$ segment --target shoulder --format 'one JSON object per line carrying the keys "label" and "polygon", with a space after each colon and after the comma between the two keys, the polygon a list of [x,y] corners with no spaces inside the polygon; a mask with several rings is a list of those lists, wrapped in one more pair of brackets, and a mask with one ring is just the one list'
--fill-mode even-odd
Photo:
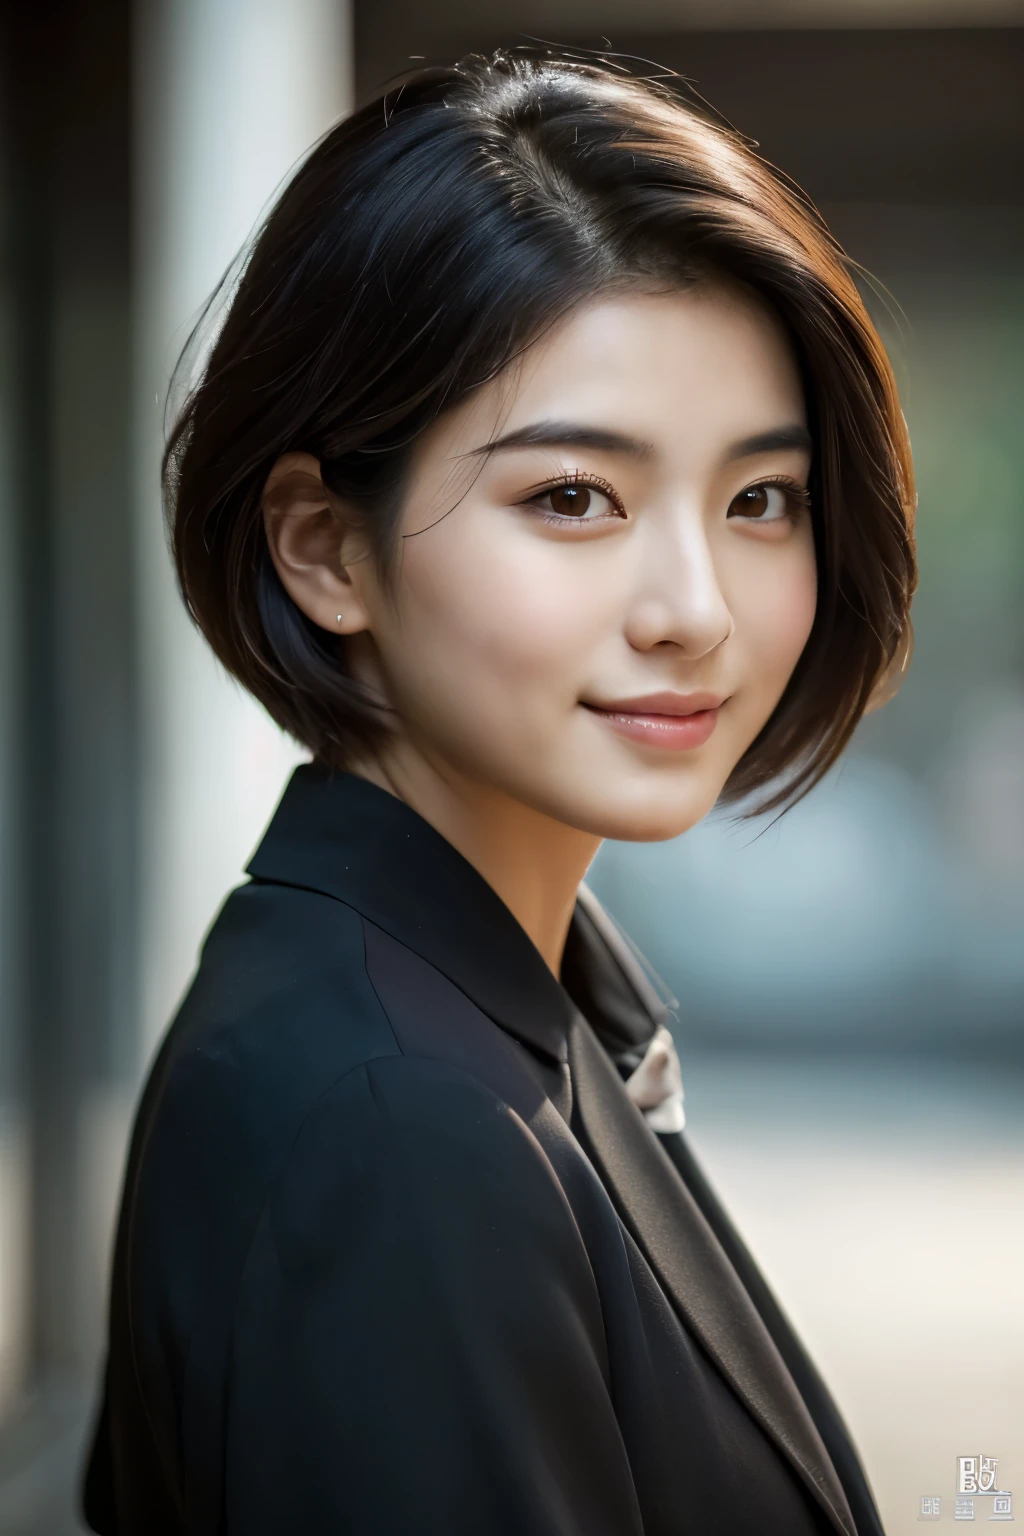
{"label": "shoulder", "polygon": [[490,1199],[502,1183],[509,1198],[525,1187],[554,1190],[556,1203],[565,1203],[546,1155],[528,1125],[497,1091],[454,1062],[403,1049],[366,972],[362,917],[339,900],[301,889],[256,882],[232,892],[209,932],[195,977],[163,1044],[139,1110],[129,1172],[132,1248],[179,1268],[187,1263],[196,1285],[203,1261],[252,1230],[269,1202],[311,1220],[316,1202],[358,1199],[360,1190],[388,1187],[393,1194],[432,1182],[466,1201]]}
{"label": "shoulder", "polygon": [[371,1059],[345,1075],[310,1109],[273,1190],[266,1216],[283,1273],[304,1274],[326,1262],[349,1267],[358,1248],[361,1263],[382,1262],[387,1268],[407,1257],[415,1274],[450,1267],[455,1255],[476,1266],[503,1252],[505,1264],[523,1263],[528,1253],[562,1254],[559,1263],[589,1276],[589,1266],[568,1197],[543,1146],[523,1118],[502,1097],[455,1063],[412,1055]]}
{"label": "shoulder", "polygon": [[275,1103],[315,1096],[362,1059],[399,1050],[366,972],[362,918],[343,903],[314,891],[255,881],[230,893],[207,935],[195,975],[166,1036],[155,1075],[161,1079],[161,1099],[173,1098],[184,1082],[203,1080],[208,1090],[237,1100],[240,1088],[258,1094],[261,1086]]}
{"label": "shoulder", "polygon": [[456,1062],[409,1054],[382,1056],[365,1061],[339,1079],[312,1105],[290,1152],[291,1177],[304,1182],[313,1166],[321,1169],[324,1182],[335,1176],[343,1184],[390,1167],[396,1174],[404,1168],[415,1183],[446,1169],[456,1184],[470,1184],[478,1175],[486,1182],[506,1174],[512,1163],[538,1170],[544,1180],[555,1178],[545,1150],[528,1124],[502,1096]]}
{"label": "shoulder", "polygon": [[221,1246],[223,1234],[250,1229],[310,1110],[335,1084],[363,1062],[400,1049],[365,971],[362,923],[358,913],[334,899],[301,889],[253,882],[230,893],[208,934],[197,970],[151,1070],[136,1120],[126,1192],[134,1252],[165,1257],[175,1247],[182,1257],[172,1262],[195,1264]]}

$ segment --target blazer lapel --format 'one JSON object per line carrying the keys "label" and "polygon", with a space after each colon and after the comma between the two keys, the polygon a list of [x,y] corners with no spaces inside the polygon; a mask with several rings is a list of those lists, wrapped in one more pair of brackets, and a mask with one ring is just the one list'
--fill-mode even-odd
{"label": "blazer lapel", "polygon": [[846,1496],[819,1433],[766,1326],[731,1265],[714,1232],[659,1141],[627,1095],[618,1072],[585,1018],[576,1012],[569,1033],[569,1065],[575,1103],[587,1139],[623,1219],[679,1313],[748,1410],[790,1462],[842,1536],[858,1536]]}

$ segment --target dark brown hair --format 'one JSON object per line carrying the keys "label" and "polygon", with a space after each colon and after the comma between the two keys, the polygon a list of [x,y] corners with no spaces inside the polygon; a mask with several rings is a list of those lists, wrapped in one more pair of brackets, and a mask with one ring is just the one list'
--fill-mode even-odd
{"label": "dark brown hair", "polygon": [[869,700],[906,660],[914,570],[912,459],[891,368],[841,251],[811,204],[731,130],[674,91],[598,64],[517,50],[419,70],[328,132],[296,172],[254,239],[200,382],[184,401],[165,452],[164,488],[178,578],[188,609],[222,662],[317,759],[342,766],[387,728],[345,667],[345,642],[308,621],[284,591],[268,553],[261,512],[263,483],[279,454],[302,449],[320,460],[324,483],[363,518],[382,569],[388,571],[411,446],[424,427],[498,372],[554,322],[605,290],[669,283],[676,288],[714,276],[744,283],[782,318],[802,371],[815,447],[811,486],[819,587],[814,629],[782,700],[731,776],[723,797],[732,802],[781,778],[759,809],[786,804],[816,782],[844,749]]}

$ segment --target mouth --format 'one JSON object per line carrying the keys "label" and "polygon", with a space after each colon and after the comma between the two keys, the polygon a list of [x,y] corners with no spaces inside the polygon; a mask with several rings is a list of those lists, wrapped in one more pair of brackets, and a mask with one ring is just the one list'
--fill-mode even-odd
{"label": "mouth", "polygon": [[615,700],[599,704],[581,700],[583,707],[603,720],[618,734],[652,747],[670,750],[690,750],[705,743],[715,729],[720,708],[726,701],[725,696],[708,693],[683,694],[672,692],[662,692],[639,697]]}

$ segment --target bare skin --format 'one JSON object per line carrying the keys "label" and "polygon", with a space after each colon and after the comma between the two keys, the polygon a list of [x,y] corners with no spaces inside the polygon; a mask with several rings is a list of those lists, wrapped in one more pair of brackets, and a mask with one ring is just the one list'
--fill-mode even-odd
{"label": "bare skin", "polygon": [[[351,768],[407,802],[446,837],[493,886],[557,976],[579,882],[604,839],[659,840],[683,834],[712,808],[733,768],[777,705],[810,634],[816,603],[815,555],[806,490],[811,454],[800,378],[784,331],[768,311],[741,290],[717,286],[675,293],[607,296],[578,310],[536,343],[516,366],[437,419],[416,444],[401,522],[397,577],[388,591],[347,508],[324,490],[315,458],[294,452],[281,456],[268,478],[263,507],[270,550],[283,584],[302,611],[326,630],[346,636],[349,669],[393,709],[396,729],[380,754]],[[538,430],[550,441],[491,447],[496,439]]]}

